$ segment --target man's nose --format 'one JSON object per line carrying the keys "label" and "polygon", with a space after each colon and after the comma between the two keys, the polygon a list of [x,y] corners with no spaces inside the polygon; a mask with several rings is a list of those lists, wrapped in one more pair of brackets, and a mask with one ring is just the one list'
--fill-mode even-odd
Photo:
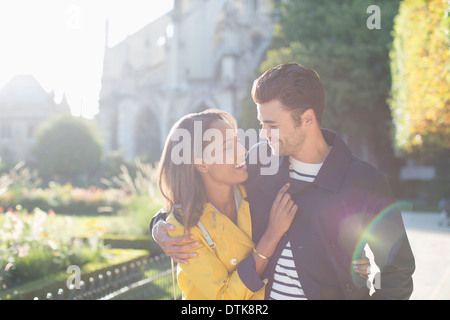
{"label": "man's nose", "polygon": [[270,130],[267,130],[269,129],[263,127],[260,131],[260,135],[259,133],[261,139],[269,139],[270,135]]}

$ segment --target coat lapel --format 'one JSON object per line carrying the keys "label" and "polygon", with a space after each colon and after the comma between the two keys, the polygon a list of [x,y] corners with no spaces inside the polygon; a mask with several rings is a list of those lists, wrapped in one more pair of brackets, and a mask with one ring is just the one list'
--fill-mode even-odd
{"label": "coat lapel", "polygon": [[262,175],[258,173],[254,177],[250,178],[247,187],[248,199],[250,206],[253,230],[253,240],[256,244],[263,234],[268,224],[270,211],[272,204],[280,188],[288,181],[289,175],[288,161],[282,157],[280,159],[276,174],[270,175]]}
{"label": "coat lapel", "polygon": [[217,212],[211,204],[207,203],[205,206],[203,217],[202,222],[208,230],[211,229],[216,233],[218,237],[222,237],[230,239],[230,241],[237,241],[249,247],[253,247],[251,218],[250,213],[249,205],[247,201],[247,195],[243,186],[239,186],[239,190],[241,191],[242,197],[238,210],[237,221],[237,225],[232,222],[229,218],[219,212]]}
{"label": "coat lapel", "polygon": [[279,165],[275,173],[275,169],[274,174],[268,175],[258,175],[252,185],[264,193],[260,196],[262,197],[275,199],[276,196],[281,187],[288,182],[289,176],[289,160],[285,157],[281,157],[279,161]]}

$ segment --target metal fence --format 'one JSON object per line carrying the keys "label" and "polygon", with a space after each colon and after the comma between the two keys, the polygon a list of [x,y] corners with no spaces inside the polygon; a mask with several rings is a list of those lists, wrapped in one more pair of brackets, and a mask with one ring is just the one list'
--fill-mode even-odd
{"label": "metal fence", "polygon": [[[42,297],[35,296],[34,300],[141,300],[165,300],[174,298],[173,290],[172,273],[170,258],[164,254],[159,256],[142,258],[125,264],[118,268],[113,268],[99,274],[95,277],[90,277],[87,282],[83,281],[80,282],[78,288],[72,285],[65,289],[61,288],[54,293],[50,292]],[[181,293],[177,285],[175,286],[178,299]]]}

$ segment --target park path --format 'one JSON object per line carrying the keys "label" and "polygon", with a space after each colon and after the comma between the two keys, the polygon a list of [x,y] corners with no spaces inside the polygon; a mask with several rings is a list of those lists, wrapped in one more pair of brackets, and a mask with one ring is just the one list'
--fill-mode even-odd
{"label": "park path", "polygon": [[418,212],[411,213],[407,212],[403,214],[403,218],[412,250],[415,257],[416,265],[416,269],[413,275],[414,286],[414,290],[411,297],[412,300],[450,300],[450,227],[438,225],[442,215],[434,213]]}

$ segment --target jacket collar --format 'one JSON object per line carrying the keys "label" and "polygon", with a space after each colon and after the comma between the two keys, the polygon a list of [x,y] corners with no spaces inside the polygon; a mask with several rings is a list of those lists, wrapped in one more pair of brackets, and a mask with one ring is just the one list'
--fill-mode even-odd
{"label": "jacket collar", "polygon": [[216,234],[222,237],[227,237],[240,242],[248,246],[253,246],[252,237],[252,225],[249,206],[247,199],[247,193],[245,187],[239,184],[238,187],[242,197],[239,205],[237,217],[237,225],[232,222],[224,215],[215,209],[211,203],[207,202],[204,206],[203,213],[200,220],[207,230],[213,232],[212,235]]}
{"label": "jacket collar", "polygon": [[332,148],[329,154],[325,160],[314,182],[317,185],[334,193],[337,193],[341,187],[347,171],[347,169],[352,159],[352,154],[349,148],[342,139],[337,134],[337,133],[327,129],[322,129],[322,133],[326,141]]}
{"label": "jacket collar", "polygon": [[[343,140],[337,134],[337,133],[327,129],[321,129],[325,140],[332,148],[329,154],[325,160],[314,182],[318,186],[336,194],[342,185],[348,167],[352,158],[352,154],[350,150]],[[257,179],[257,184],[265,194],[272,196],[276,194],[284,184],[292,180],[289,176],[289,164],[288,157],[279,157],[278,171],[273,175],[259,175]],[[291,188],[291,192],[298,191]]]}

